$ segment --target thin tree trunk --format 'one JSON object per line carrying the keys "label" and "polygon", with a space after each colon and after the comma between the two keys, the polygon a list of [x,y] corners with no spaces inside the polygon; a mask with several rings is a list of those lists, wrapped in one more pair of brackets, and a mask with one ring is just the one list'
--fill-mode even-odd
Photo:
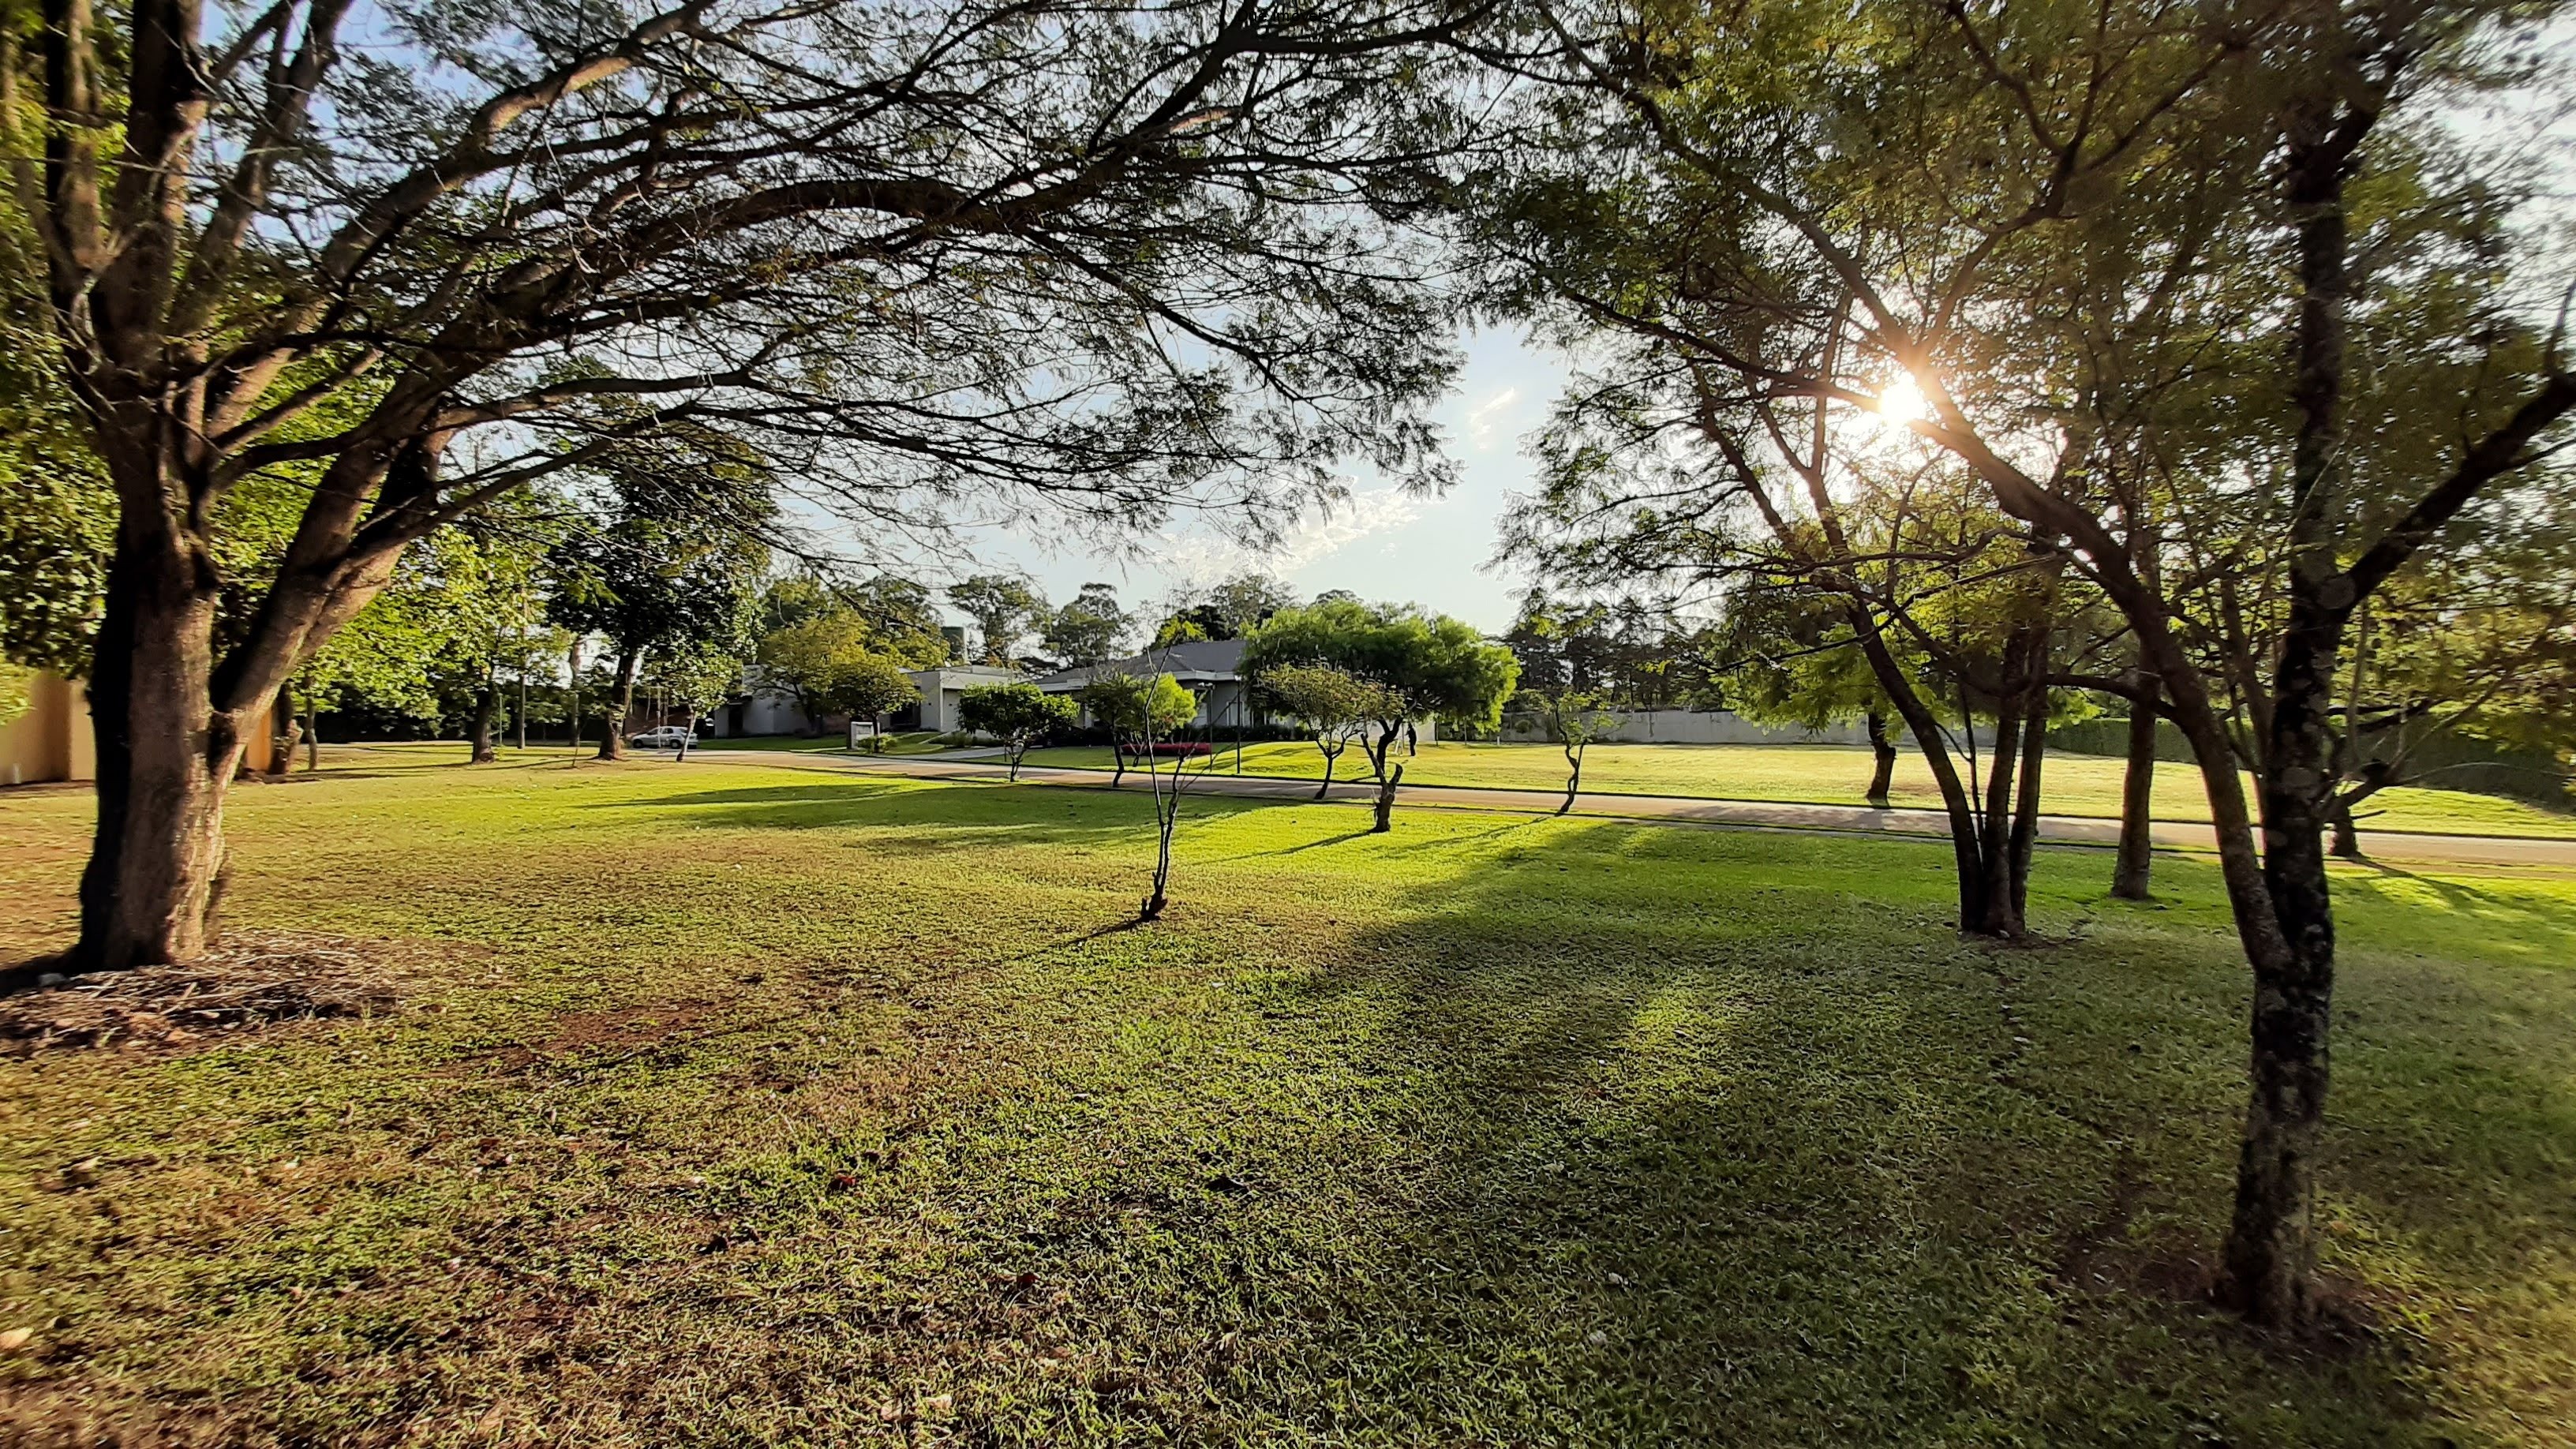
{"label": "thin tree trunk", "polygon": [[1391,813],[1405,767],[1399,762],[1383,775],[1375,800],[1372,833],[1388,833],[1391,829]]}
{"label": "thin tree trunk", "polygon": [[631,707],[636,674],[640,661],[640,652],[633,650],[622,650],[619,656],[615,679],[607,705],[603,737],[595,758],[605,761],[624,760],[626,756],[625,728]]}
{"label": "thin tree trunk", "polygon": [[2338,795],[2329,806],[2329,817],[2331,828],[2331,852],[2336,858],[2351,861],[2359,861],[2365,859],[2360,843],[2356,823],[2349,800]]}
{"label": "thin tree trunk", "polygon": [[[2158,718],[2150,698],[2133,701],[2128,733],[2121,823],[2111,893],[2116,898],[2141,901],[2151,899],[2153,785],[2157,760]],[[2152,690],[2152,678],[2142,678],[2142,685]]]}
{"label": "thin tree trunk", "polygon": [[1971,933],[2010,939],[2021,935],[2021,922],[2013,904],[2010,834],[2018,753],[2022,739],[2023,707],[2018,698],[2009,698],[1998,710],[1978,833],[1978,867],[1982,877],[1981,913]]}
{"label": "thin tree trunk", "polygon": [[1580,747],[1568,746],[1564,750],[1570,769],[1570,774],[1565,798],[1555,813],[1561,816],[1569,813],[1577,797],[1582,766],[1582,751]]}
{"label": "thin tree trunk", "polygon": [[1872,710],[1867,713],[1865,719],[1868,737],[1874,756],[1873,772],[1865,796],[1868,803],[1879,808],[1887,808],[1892,787],[1892,778],[1898,757],[1897,749],[1888,734],[1886,717],[1882,711]]}
{"label": "thin tree trunk", "polygon": [[2341,101],[2313,98],[2293,112],[2285,198],[2297,223],[2299,289],[2290,395],[2300,417],[2292,448],[2288,619],[2281,638],[2259,778],[2263,831],[2262,877],[2283,949],[2249,952],[2254,971],[2249,1102],[2242,1135],[2235,1207],[2224,1252],[2226,1295],[2254,1321],[2291,1330],[2307,1327],[2313,1307],[2315,1175],[2328,1086],[2334,937],[2324,846],[2324,812],[2332,785],[2332,701],[2343,631],[2356,598],[2353,580],[2343,573],[2318,496],[2337,484],[2344,441],[2339,414],[2345,363],[2345,308],[2351,295],[2343,189],[2349,152],[2333,140]]}
{"label": "thin tree trunk", "polygon": [[1958,926],[1962,932],[1980,933],[1986,913],[1984,902],[1985,878],[1980,851],[1976,811],[1952,757],[1942,740],[1938,723],[1879,632],[1867,609],[1854,602],[1845,609],[1875,679],[1904,721],[1940,792],[1949,823],[1958,893]]}
{"label": "thin tree trunk", "polygon": [[[2329,1036],[2334,968],[2334,937],[2323,843],[2324,689],[2283,689],[2275,697],[2275,724],[2261,781],[2264,827],[2263,876],[2288,951],[2271,959],[2255,958],[2249,1103],[2242,1133],[2235,1205],[2225,1251],[2225,1291],[2233,1303],[2257,1322],[2294,1329],[2306,1326],[2313,1307],[2315,1173],[2325,1104],[2330,1082]],[[2280,675],[2285,685],[2307,673],[2313,654],[2302,643],[2295,618]]]}
{"label": "thin tree trunk", "polygon": [[1375,800],[1372,833],[1385,833],[1391,830],[1391,813],[1404,766],[1399,763],[1390,768],[1389,758],[1402,726],[1400,722],[1384,729],[1376,740],[1370,756],[1379,789]]}
{"label": "thin tree trunk", "polygon": [[[2042,802],[2042,782],[2048,713],[2047,690],[2040,688],[2024,727],[2019,790],[2012,830],[2009,866],[2011,913],[2017,932],[2028,929],[2027,894]],[[2045,648],[2043,644],[2040,662],[2045,664]]]}
{"label": "thin tree trunk", "polygon": [[[1326,800],[1333,777],[1340,749],[1323,751],[1326,767],[1314,799],[1319,801]],[[1239,752],[1238,754],[1238,775],[1239,773]]]}

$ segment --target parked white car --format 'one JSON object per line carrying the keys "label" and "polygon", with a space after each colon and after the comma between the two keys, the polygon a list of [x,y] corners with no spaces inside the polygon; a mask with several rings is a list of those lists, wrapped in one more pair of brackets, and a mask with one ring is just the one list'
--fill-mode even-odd
{"label": "parked white car", "polygon": [[629,736],[629,747],[641,750],[679,750],[694,742],[693,732],[685,726],[664,726]]}

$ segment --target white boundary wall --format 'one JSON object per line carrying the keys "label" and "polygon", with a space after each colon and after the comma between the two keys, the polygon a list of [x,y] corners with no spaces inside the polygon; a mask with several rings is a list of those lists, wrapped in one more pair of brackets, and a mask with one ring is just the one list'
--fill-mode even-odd
{"label": "white boundary wall", "polygon": [[[1744,720],[1730,711],[1658,710],[1622,711],[1620,726],[1602,739],[1620,743],[1739,744],[1819,744],[1862,745],[1868,743],[1864,724],[1857,720],[1816,730],[1761,725]],[[1537,715],[1515,714],[1503,718],[1500,737],[1506,742],[1546,742],[1545,725]],[[1901,739],[1901,725],[1890,723]]]}

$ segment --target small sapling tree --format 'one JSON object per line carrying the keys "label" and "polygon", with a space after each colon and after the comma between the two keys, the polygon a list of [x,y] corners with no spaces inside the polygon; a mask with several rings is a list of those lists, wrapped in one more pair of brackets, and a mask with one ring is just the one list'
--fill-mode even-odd
{"label": "small sapling tree", "polygon": [[1003,745],[1011,781],[1016,782],[1022,761],[1030,747],[1050,734],[1072,727],[1079,714],[1071,698],[1046,694],[1030,683],[1011,683],[970,688],[960,695],[959,720],[966,730],[991,736]]}
{"label": "small sapling tree", "polygon": [[1539,695],[1539,713],[1551,741],[1560,745],[1570,770],[1565,796],[1556,813],[1567,814],[1577,798],[1584,759],[1589,745],[1612,734],[1625,722],[1625,716],[1592,691],[1566,690]]}
{"label": "small sapling tree", "polygon": [[1121,783],[1131,755],[1149,755],[1154,740],[1165,739],[1189,723],[1198,710],[1198,699],[1169,674],[1135,674],[1119,672],[1100,675],[1077,692],[1076,698],[1097,725],[1111,732],[1114,758],[1113,787]]}
{"label": "small sapling tree", "polygon": [[1248,635],[1243,667],[1256,677],[1267,677],[1285,666],[1323,664],[1380,687],[1363,742],[1379,785],[1374,832],[1386,832],[1403,766],[1389,766],[1388,753],[1411,721],[1435,716],[1468,723],[1495,724],[1518,679],[1519,665],[1509,648],[1490,642],[1463,621],[1409,607],[1367,605],[1354,599],[1324,599],[1307,608],[1281,610]]}
{"label": "small sapling tree", "polygon": [[1386,688],[1328,665],[1282,665],[1261,676],[1260,684],[1282,711],[1304,722],[1324,760],[1324,771],[1314,798],[1326,799],[1339,758],[1353,740],[1364,736],[1372,720],[1391,709]]}
{"label": "small sapling tree", "polygon": [[[826,710],[881,724],[883,715],[921,698],[919,689],[909,676],[902,661],[884,653],[863,652],[838,661],[819,684],[818,699]],[[871,731],[869,753],[881,753],[882,730]]]}

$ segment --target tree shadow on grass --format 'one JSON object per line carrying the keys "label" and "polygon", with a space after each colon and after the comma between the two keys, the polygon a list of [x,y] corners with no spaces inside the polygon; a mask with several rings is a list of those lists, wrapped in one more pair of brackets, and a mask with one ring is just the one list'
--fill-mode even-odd
{"label": "tree shadow on grass", "polygon": [[[934,854],[991,849],[998,844],[1099,844],[1152,839],[1150,804],[1141,797],[1031,785],[991,784],[960,788],[934,782],[854,779],[701,791],[643,799],[602,802],[586,808],[606,810],[672,809],[674,823],[689,828],[729,830],[809,830],[852,829],[905,832],[870,837],[870,850],[896,854]],[[1276,800],[1194,796],[1186,806],[1192,817],[1207,820],[1275,807]]]}
{"label": "tree shadow on grass", "polygon": [[[1257,1271],[1182,1310],[1240,1335],[1226,1355],[1170,1365],[1222,1406],[1202,1428],[1256,1436],[1298,1425],[1381,1442],[1748,1443],[1961,1442],[2378,1444],[2439,1441],[2442,1374],[2398,1335],[2338,1356],[2284,1349],[2193,1300],[2169,1263],[2209,1252],[2226,1205],[2212,1188],[2242,1096],[2238,962],[2195,932],[2170,941],[2191,980],[2121,975],[2089,945],[2014,961],[2011,978],[1927,922],[1911,892],[1799,888],[1752,864],[1605,824],[1567,828],[1412,893],[1409,916],[1358,936],[1321,969],[1248,990],[1266,1031],[1319,1037],[1337,1125],[1319,1132],[1294,1113],[1269,1118],[1212,1080],[1187,1096],[1226,1103],[1193,1126],[1223,1141],[1231,1179],[1261,1185],[1230,1210],[1174,1188],[1161,1231],[1208,1237]],[[1660,904],[1594,867],[1640,854],[1659,865]],[[2154,1071],[2136,1065],[2128,1034],[2161,1019],[2173,1040]],[[2508,1125],[2525,1167],[2549,1159],[2545,1125]],[[2534,1211],[2565,1195],[2515,1176]],[[2125,1253],[2135,1271],[2071,1275]],[[2332,1192],[2367,1197],[2373,1184],[2344,1178]]]}

